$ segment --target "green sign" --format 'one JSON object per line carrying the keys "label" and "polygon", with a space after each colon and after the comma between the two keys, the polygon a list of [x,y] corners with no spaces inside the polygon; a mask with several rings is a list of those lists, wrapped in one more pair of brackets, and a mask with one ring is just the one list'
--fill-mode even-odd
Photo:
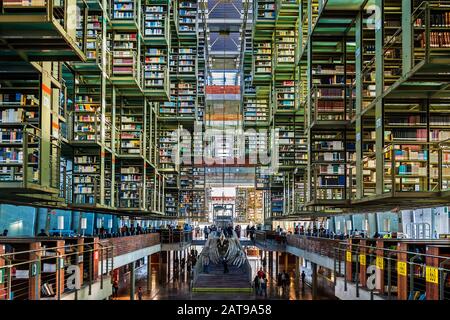
{"label": "green sign", "polygon": [[36,276],[37,274],[37,263],[32,263],[31,266],[31,276]]}
{"label": "green sign", "polygon": [[4,270],[2,267],[0,270],[0,284],[3,284],[4,282]]}

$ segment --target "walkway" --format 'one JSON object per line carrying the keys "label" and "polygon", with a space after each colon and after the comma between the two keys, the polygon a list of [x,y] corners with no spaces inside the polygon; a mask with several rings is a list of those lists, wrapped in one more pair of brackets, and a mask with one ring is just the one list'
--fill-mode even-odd
{"label": "walkway", "polygon": [[249,281],[250,274],[243,267],[239,267],[232,265],[228,266],[229,272],[225,274],[223,265],[215,264],[209,266],[209,273],[199,273],[197,280],[194,284],[193,291],[196,292],[205,292],[216,293],[220,291],[226,291],[231,293],[251,291],[251,287]]}
{"label": "walkway", "polygon": [[[295,287],[293,282],[288,290],[283,291],[281,288],[277,288],[274,280],[269,277],[268,290],[268,294],[267,298],[257,296],[253,293],[199,293],[194,293],[190,292],[188,278],[185,272],[180,274],[178,279],[171,278],[168,282],[160,285],[159,280],[157,265],[152,266],[152,285],[151,292],[146,292],[147,285],[146,274],[147,266],[145,265],[136,270],[136,290],[140,285],[144,291],[143,300],[170,300],[168,299],[180,300],[263,300],[267,299],[272,300],[312,300],[311,288],[308,286],[302,290]],[[119,296],[118,300],[129,300],[129,283],[125,282],[121,282],[119,286]],[[325,297],[319,297],[319,299],[328,299]],[[126,278],[128,282],[130,278]]]}

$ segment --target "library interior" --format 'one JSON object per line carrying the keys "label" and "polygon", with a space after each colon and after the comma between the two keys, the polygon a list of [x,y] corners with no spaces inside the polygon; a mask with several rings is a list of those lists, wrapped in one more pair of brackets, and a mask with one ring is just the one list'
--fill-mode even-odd
{"label": "library interior", "polygon": [[0,0],[0,300],[450,300],[450,0]]}

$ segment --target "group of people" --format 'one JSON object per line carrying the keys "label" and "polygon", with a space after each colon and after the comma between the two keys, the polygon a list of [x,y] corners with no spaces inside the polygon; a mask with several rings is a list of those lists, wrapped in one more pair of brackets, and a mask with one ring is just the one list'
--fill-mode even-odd
{"label": "group of people", "polygon": [[248,225],[246,229],[246,234],[247,236],[251,241],[255,242],[256,238],[256,228],[253,224],[253,226]]}
{"label": "group of people", "polygon": [[282,288],[283,292],[285,292],[287,288],[291,287],[290,286],[291,278],[290,280],[290,275],[288,272],[284,271],[277,274],[277,286],[278,288]]}
{"label": "group of people", "polygon": [[257,273],[253,281],[255,292],[256,295],[261,296],[267,297],[267,284],[268,280],[266,275],[262,268],[260,268],[260,269]]}

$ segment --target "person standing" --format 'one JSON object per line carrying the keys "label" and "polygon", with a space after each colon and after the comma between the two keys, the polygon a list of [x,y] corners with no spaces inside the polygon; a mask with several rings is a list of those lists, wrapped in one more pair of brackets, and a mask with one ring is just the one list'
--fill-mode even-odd
{"label": "person standing", "polygon": [[302,289],[306,288],[305,287],[305,278],[306,276],[304,270],[302,270],[301,277],[302,285]]}
{"label": "person standing", "polygon": [[255,295],[259,295],[259,279],[258,275],[256,275],[253,281],[254,283],[254,285]]}
{"label": "person standing", "polygon": [[139,287],[138,290],[137,294],[138,298],[138,300],[142,300],[142,294],[143,296],[142,287]]}
{"label": "person standing", "polygon": [[283,272],[281,274],[281,283],[283,291],[283,293],[286,288],[287,281],[286,277],[286,273],[283,269]]}
{"label": "person standing", "polygon": [[229,271],[227,261],[225,257],[224,258],[223,256],[222,261],[224,268],[224,274],[229,273]]}
{"label": "person standing", "polygon": [[204,235],[206,241],[208,238],[209,233],[209,229],[208,226],[205,226],[204,229]]}
{"label": "person standing", "polygon": [[267,299],[267,278],[265,277],[261,277],[260,279],[259,277],[260,289],[260,295],[266,297]]}
{"label": "person standing", "polygon": [[208,255],[205,255],[203,259],[203,272],[205,273],[209,273],[209,266],[210,260]]}
{"label": "person standing", "polygon": [[265,274],[263,270],[263,268],[260,268],[257,274],[259,276],[257,277],[261,277],[265,278]]}
{"label": "person standing", "polygon": [[112,286],[113,290],[113,298],[117,298],[118,296],[118,290],[119,288],[118,281],[115,279],[113,282]]}
{"label": "person standing", "polygon": [[282,286],[283,276],[282,278],[282,274],[281,272],[277,274],[277,286],[279,292],[280,290],[280,289]]}

